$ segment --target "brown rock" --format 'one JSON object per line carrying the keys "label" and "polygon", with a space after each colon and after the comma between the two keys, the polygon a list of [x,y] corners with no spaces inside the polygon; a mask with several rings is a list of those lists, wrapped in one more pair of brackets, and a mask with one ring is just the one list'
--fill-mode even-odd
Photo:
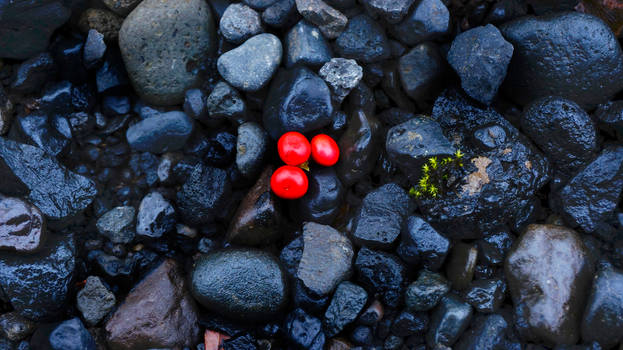
{"label": "brown rock", "polygon": [[45,221],[39,209],[32,205],[18,198],[4,197],[0,196],[0,250],[11,250],[20,252],[31,253],[36,251],[43,243],[45,236]]}
{"label": "brown rock", "polygon": [[199,331],[196,305],[187,289],[186,281],[175,262],[169,259],[165,261],[156,269],[147,276],[129,293],[124,302],[108,321],[105,327],[107,334],[107,342],[111,350],[126,350],[156,348],[169,348],[180,349],[184,346],[193,346],[199,342]]}
{"label": "brown rock", "polygon": [[563,226],[547,225],[529,225],[526,230],[508,254],[504,267],[515,309],[516,327],[523,339],[552,346],[559,344],[574,344],[578,341],[581,317],[590,287],[593,268],[587,250],[580,237],[576,232]]}
{"label": "brown rock", "polygon": [[278,202],[270,188],[270,180],[273,171],[272,167],[268,167],[262,174],[257,182],[251,189],[241,203],[234,216],[227,235],[227,240],[233,243],[253,246],[265,244],[272,242],[281,237],[281,232],[280,228],[281,218],[280,212],[277,207]]}
{"label": "brown rock", "polygon": [[90,29],[94,29],[103,35],[106,42],[117,42],[119,31],[122,25],[123,19],[112,12],[105,9],[99,9],[91,8],[83,12],[80,17],[78,25],[81,31],[86,34]]}

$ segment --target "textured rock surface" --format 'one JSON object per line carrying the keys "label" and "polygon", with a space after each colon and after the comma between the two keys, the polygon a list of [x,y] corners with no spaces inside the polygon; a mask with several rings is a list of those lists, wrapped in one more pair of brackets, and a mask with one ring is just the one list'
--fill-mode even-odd
{"label": "textured rock surface", "polygon": [[46,234],[45,220],[38,208],[22,200],[15,198],[0,196],[0,250],[11,250],[19,252],[27,253],[36,251],[43,244]]}
{"label": "textured rock surface", "polygon": [[79,309],[88,325],[93,326],[100,322],[114,307],[116,303],[116,299],[114,294],[106,288],[99,277],[93,276],[89,276],[86,280],[86,284],[77,294],[77,301],[76,306]]}
{"label": "textured rock surface", "polygon": [[623,321],[620,316],[623,311],[623,297],[620,292],[623,287],[623,274],[618,270],[608,267],[599,271],[593,280],[593,284],[582,319],[582,324],[581,329],[582,339],[587,342],[596,341],[604,348],[608,349],[613,347],[620,342],[623,332]]}

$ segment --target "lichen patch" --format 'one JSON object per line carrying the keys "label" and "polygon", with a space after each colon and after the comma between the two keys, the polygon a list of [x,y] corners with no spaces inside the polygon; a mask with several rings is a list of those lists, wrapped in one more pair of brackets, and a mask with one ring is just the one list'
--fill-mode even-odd
{"label": "lichen patch", "polygon": [[470,161],[477,167],[477,171],[474,172],[468,175],[467,183],[463,185],[462,190],[463,193],[467,193],[471,196],[481,191],[482,187],[486,184],[490,182],[486,168],[493,162],[489,158],[480,156],[482,157],[475,157]]}

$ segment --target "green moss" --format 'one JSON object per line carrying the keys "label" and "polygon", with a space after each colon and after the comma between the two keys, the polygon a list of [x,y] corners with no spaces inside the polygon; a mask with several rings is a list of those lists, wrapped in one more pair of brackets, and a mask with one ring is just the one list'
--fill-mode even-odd
{"label": "green moss", "polygon": [[422,167],[422,174],[416,185],[410,188],[409,194],[417,198],[435,198],[442,194],[446,193],[451,186],[452,179],[456,178],[456,174],[463,166],[463,159],[464,155],[459,149],[450,157],[446,157],[442,159],[435,157],[430,157]]}

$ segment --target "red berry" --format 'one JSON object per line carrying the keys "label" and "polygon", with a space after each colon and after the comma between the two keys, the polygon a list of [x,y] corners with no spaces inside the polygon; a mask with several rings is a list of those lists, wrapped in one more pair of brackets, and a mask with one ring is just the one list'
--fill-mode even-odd
{"label": "red berry", "polygon": [[285,199],[296,199],[302,197],[308,191],[308,179],[303,170],[294,166],[286,165],[277,169],[273,174],[271,178],[271,187],[274,193],[278,196]]}
{"label": "red berry", "polygon": [[311,150],[312,158],[319,164],[325,166],[331,166],[338,162],[339,156],[339,148],[336,142],[329,136],[324,134],[314,136],[311,142]]}
{"label": "red berry", "polygon": [[280,157],[286,164],[296,166],[308,161],[311,151],[311,147],[309,142],[305,136],[298,132],[288,132],[283,134],[278,141],[278,152]]}

